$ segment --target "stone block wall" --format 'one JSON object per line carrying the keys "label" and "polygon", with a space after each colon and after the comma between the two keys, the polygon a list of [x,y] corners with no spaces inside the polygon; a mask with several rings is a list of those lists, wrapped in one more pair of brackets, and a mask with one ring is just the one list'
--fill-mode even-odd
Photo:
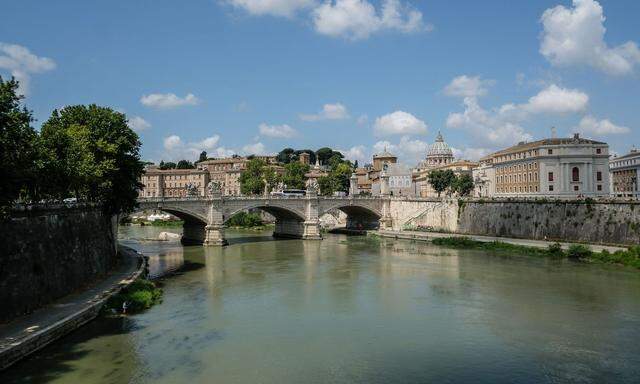
{"label": "stone block wall", "polygon": [[565,240],[583,242],[613,244],[640,244],[640,203],[611,201],[603,202],[567,201],[530,201],[482,200],[477,199],[460,201],[456,200],[440,201],[402,201],[392,202],[392,212],[394,220],[394,229],[399,230],[420,226],[453,233],[536,239]]}
{"label": "stone block wall", "polygon": [[116,263],[117,220],[104,214],[100,207],[83,205],[73,207],[57,206],[35,207],[15,211],[12,218],[0,222],[0,322],[5,322],[17,316],[28,313],[56,299],[83,288],[105,275]]}

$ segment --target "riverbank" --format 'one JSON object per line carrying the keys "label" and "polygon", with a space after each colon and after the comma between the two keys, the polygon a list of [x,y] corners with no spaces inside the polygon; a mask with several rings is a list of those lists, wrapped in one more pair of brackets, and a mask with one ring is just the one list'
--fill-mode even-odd
{"label": "riverbank", "polygon": [[97,317],[102,307],[107,300],[141,276],[147,267],[145,258],[133,249],[119,245],[118,250],[122,257],[122,264],[107,277],[84,291],[66,296],[26,316],[14,320],[8,324],[0,325],[0,370],[4,369],[25,357],[78,328]]}
{"label": "riverbank", "polygon": [[381,230],[369,233],[383,237],[431,242],[438,245],[456,248],[479,249],[487,251],[507,251],[514,253],[536,256],[579,259],[583,261],[622,265],[640,269],[640,247],[625,247],[578,243],[520,239],[472,235],[466,236],[435,232],[397,231],[389,231]]}

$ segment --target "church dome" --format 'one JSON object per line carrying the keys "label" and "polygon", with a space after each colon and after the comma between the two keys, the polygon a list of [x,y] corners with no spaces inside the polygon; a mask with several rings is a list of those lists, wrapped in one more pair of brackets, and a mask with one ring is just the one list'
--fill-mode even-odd
{"label": "church dome", "polygon": [[453,157],[453,153],[452,150],[447,143],[445,143],[443,138],[440,132],[439,132],[437,137],[434,143],[430,145],[427,153],[427,157]]}

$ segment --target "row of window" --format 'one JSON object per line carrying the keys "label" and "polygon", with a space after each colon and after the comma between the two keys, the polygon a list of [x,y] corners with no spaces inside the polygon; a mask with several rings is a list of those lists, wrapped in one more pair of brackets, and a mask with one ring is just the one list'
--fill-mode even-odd
{"label": "row of window", "polygon": [[539,167],[538,166],[537,162],[533,162],[535,163],[520,164],[508,166],[497,167],[497,173],[515,172],[519,171],[528,170],[535,170]]}
{"label": "row of window", "polygon": [[508,175],[501,175],[497,177],[497,184],[510,183],[533,182],[538,182],[538,172],[529,172],[527,175],[527,173]]}

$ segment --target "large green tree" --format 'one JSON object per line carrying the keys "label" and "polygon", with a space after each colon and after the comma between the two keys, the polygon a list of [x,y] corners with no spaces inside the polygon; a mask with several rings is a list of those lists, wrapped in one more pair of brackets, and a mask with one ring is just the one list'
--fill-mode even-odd
{"label": "large green tree", "polygon": [[285,185],[289,188],[298,189],[304,189],[306,180],[305,175],[310,169],[309,165],[303,164],[299,162],[292,162],[285,165],[285,171],[282,180]]}
{"label": "large green tree", "polygon": [[[139,151],[141,143],[136,133],[128,127],[126,116],[109,108],[95,105],[67,106],[60,111],[54,110],[51,116],[42,126],[40,142],[44,159],[43,168],[52,180],[48,183],[50,192],[58,197],[64,197],[69,194],[91,201],[101,202],[109,213],[129,212],[135,208],[138,191],[141,186],[138,180],[143,172],[143,165],[140,159]],[[67,184],[52,184],[63,182]]]}
{"label": "large green tree", "polygon": [[432,170],[428,175],[428,181],[432,188],[438,193],[438,197],[440,197],[441,193],[449,189],[453,186],[454,181],[456,177],[452,170]]}
{"label": "large green tree", "polygon": [[187,160],[180,160],[176,165],[175,169],[194,169],[195,167],[193,163]]}
{"label": "large green tree", "polygon": [[276,155],[276,159],[279,163],[286,164],[290,163],[292,161],[292,157],[295,153],[295,150],[292,148],[285,148]]}
{"label": "large green tree", "polygon": [[265,188],[265,173],[267,166],[266,162],[260,159],[253,158],[247,162],[245,170],[241,172],[240,179],[241,193],[245,195],[258,195],[263,193]]}
{"label": "large green tree", "polygon": [[452,188],[453,192],[457,193],[461,196],[467,196],[473,191],[474,187],[474,182],[472,176],[468,174],[464,174],[456,177],[453,182]]}
{"label": "large green tree", "polygon": [[37,137],[35,130],[31,127],[32,117],[30,112],[20,104],[22,97],[17,94],[18,82],[13,79],[5,81],[0,76],[0,210],[0,214],[5,214],[7,209],[20,195],[32,188],[35,175],[36,150],[35,145]]}

